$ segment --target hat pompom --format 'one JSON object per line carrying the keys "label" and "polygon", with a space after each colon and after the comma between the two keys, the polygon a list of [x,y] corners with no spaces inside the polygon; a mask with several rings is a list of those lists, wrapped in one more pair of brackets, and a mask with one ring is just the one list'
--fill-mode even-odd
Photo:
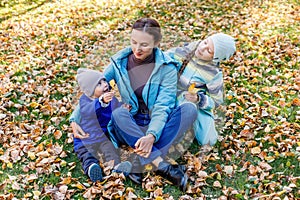
{"label": "hat pompom", "polygon": [[235,53],[236,49],[235,43],[235,39],[232,37],[226,34],[222,33],[218,33],[208,37],[213,41],[214,47],[214,54],[213,61],[215,62],[219,62],[227,60]]}

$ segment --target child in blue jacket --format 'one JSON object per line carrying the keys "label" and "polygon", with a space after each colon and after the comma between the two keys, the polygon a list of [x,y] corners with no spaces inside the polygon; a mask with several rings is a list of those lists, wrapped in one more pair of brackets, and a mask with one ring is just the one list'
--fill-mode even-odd
{"label": "child in blue jacket", "polygon": [[129,161],[121,162],[119,154],[107,136],[108,135],[107,126],[111,118],[112,110],[113,108],[118,106],[119,104],[118,100],[114,96],[114,92],[109,91],[110,88],[102,73],[98,71],[81,68],[78,70],[76,78],[83,94],[80,98],[79,104],[80,108],[80,114],[81,120],[76,122],[80,125],[81,129],[88,135],[84,138],[78,138],[74,137],[74,150],[81,162],[85,174],[94,182],[98,180],[102,181],[102,171],[99,165],[99,153],[103,154],[105,163],[112,160],[114,161],[114,170],[118,172],[130,173],[132,165]]}

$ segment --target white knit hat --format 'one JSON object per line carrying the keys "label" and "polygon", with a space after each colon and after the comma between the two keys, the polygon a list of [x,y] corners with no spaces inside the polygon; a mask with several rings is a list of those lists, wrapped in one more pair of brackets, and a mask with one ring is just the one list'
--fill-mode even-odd
{"label": "white knit hat", "polygon": [[103,73],[102,73],[98,71],[85,68],[79,68],[77,72],[77,74],[76,78],[80,87],[80,88],[86,95],[90,97],[93,96],[95,89],[101,79],[105,78],[104,77]]}
{"label": "white knit hat", "polygon": [[234,54],[236,50],[235,43],[235,39],[232,37],[226,34],[222,33],[218,33],[208,37],[211,39],[212,39],[214,46],[214,55],[213,60],[214,62],[218,62],[227,60]]}

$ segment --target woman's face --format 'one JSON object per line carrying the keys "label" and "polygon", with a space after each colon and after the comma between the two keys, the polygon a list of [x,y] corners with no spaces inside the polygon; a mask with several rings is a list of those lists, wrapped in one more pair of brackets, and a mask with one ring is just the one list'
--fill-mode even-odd
{"label": "woman's face", "polygon": [[131,47],[134,54],[137,59],[143,60],[152,54],[153,48],[157,46],[159,42],[155,42],[154,39],[154,37],[148,33],[141,31],[133,29],[132,33],[131,34]]}
{"label": "woman's face", "polygon": [[200,59],[207,61],[211,61],[213,60],[214,52],[214,48],[213,41],[209,38],[204,39],[206,40],[201,41],[197,48],[195,52],[195,56]]}

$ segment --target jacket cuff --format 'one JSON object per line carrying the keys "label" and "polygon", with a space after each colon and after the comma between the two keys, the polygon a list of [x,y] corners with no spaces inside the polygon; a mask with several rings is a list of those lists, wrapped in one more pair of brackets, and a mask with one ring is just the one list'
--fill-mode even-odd
{"label": "jacket cuff", "polygon": [[110,104],[108,103],[104,103],[103,100],[103,96],[102,94],[99,98],[99,100],[101,107],[105,108],[106,107]]}
{"label": "jacket cuff", "polygon": [[202,92],[198,92],[199,100],[198,104],[199,108],[202,108],[206,106],[207,102],[207,96]]}
{"label": "jacket cuff", "polygon": [[151,131],[150,132],[146,132],[146,135],[150,135],[149,134],[153,135],[154,139],[155,139],[154,142],[154,143],[157,142],[157,138],[155,134]]}

